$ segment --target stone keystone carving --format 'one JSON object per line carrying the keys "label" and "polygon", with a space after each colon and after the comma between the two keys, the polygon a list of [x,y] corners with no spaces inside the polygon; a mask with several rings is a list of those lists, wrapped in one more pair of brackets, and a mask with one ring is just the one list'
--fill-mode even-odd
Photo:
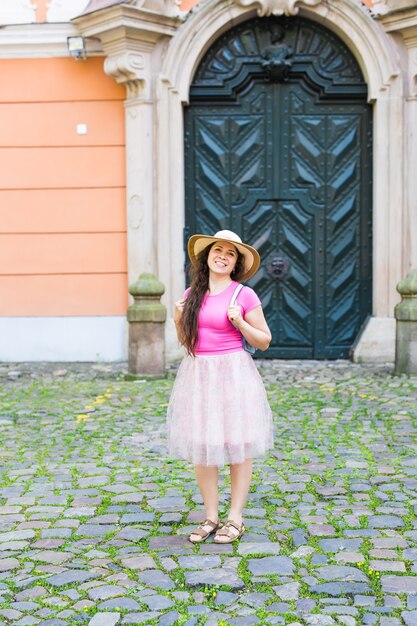
{"label": "stone keystone carving", "polygon": [[323,0],[246,0],[233,0],[238,4],[244,7],[248,7],[254,5],[258,6],[258,16],[264,16],[277,15],[275,16],[285,15],[289,16],[297,14],[299,10],[298,4],[300,3],[307,6],[316,6]]}

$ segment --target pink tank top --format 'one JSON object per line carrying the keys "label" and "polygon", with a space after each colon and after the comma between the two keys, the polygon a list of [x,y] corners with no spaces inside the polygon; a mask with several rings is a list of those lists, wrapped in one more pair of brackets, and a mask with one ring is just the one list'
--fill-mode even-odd
{"label": "pink tank top", "polygon": [[[198,317],[198,341],[196,350],[196,354],[201,355],[219,355],[231,353],[243,350],[242,343],[242,336],[239,330],[234,327],[227,317],[227,311],[233,294],[238,284],[235,280],[225,290],[215,295],[206,294],[203,300]],[[239,293],[237,300],[237,304],[241,306],[243,319],[250,310],[262,304],[255,292],[250,287],[244,286]],[[184,292],[183,298],[187,298],[190,288]]]}

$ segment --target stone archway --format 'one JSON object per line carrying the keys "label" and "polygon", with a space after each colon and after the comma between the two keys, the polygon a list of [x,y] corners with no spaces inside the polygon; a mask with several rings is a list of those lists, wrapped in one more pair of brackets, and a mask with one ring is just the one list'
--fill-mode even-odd
{"label": "stone archway", "polygon": [[246,242],[255,245],[263,259],[262,268],[249,282],[262,300],[273,339],[265,358],[348,358],[355,340],[372,309],[372,123],[372,108],[367,102],[367,89],[357,63],[344,43],[332,32],[317,23],[300,16],[270,16],[251,19],[233,27],[216,40],[201,61],[190,88],[190,103],[185,109],[185,204],[187,232],[215,232],[224,228],[236,230]]}
{"label": "stone archway", "polygon": [[[321,23],[334,32],[346,43],[358,62],[368,85],[368,100],[373,106],[375,134],[373,172],[374,185],[373,212],[375,218],[373,256],[373,284],[372,315],[362,336],[367,357],[371,359],[391,360],[394,346],[394,333],[393,308],[398,298],[394,287],[404,272],[404,259],[398,253],[405,239],[403,218],[403,136],[402,129],[403,105],[402,78],[399,66],[395,62],[397,52],[390,38],[362,7],[352,0],[336,0],[330,5],[315,1],[308,6],[301,2],[299,14]],[[216,0],[204,3],[180,28],[171,42],[162,67],[158,92],[158,171],[164,182],[159,192],[158,215],[168,218],[159,232],[160,242],[158,263],[162,279],[169,282],[169,294],[172,301],[181,294],[184,283],[183,271],[182,238],[184,223],[184,192],[183,105],[188,102],[191,80],[201,59],[214,40],[233,25],[257,15],[257,8],[266,13],[275,6],[279,12],[290,14],[298,11],[297,3],[292,1],[244,3],[239,1],[232,4]],[[168,351],[174,344],[173,333],[168,333]],[[360,355],[362,347],[360,342],[356,349]],[[394,161],[396,165],[395,171],[391,165]],[[166,206],[170,207],[168,217]]]}

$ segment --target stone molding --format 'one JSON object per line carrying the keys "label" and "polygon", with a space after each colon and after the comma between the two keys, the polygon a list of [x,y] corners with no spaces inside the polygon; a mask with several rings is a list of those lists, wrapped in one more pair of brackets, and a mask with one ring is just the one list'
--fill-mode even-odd
{"label": "stone molding", "polygon": [[[391,38],[387,36],[381,24],[370,16],[369,11],[353,0],[333,0],[331,4],[323,2],[309,7],[304,4],[300,6],[300,14],[308,18],[319,22],[337,34],[351,50],[359,63],[368,85],[368,97],[371,102],[377,98],[382,90],[389,88],[401,73],[398,52]],[[240,0],[233,0],[231,5],[223,0],[210,0],[202,3],[198,11],[193,12],[179,29],[167,52],[162,69],[162,74],[179,92],[184,103],[188,102],[188,92],[192,77],[202,57],[213,41],[233,25],[257,15],[255,4],[245,8],[239,4]]]}
{"label": "stone molding", "polygon": [[408,98],[417,99],[417,7],[411,12],[396,14],[390,14],[383,18],[381,22],[387,32],[400,34],[408,54],[407,73],[408,73],[407,90],[406,94]]}
{"label": "stone molding", "polygon": [[89,13],[85,13],[71,20],[85,37],[99,37],[104,44],[110,45],[113,41],[120,48],[121,43],[130,39],[155,43],[163,36],[172,37],[181,22],[179,18],[160,14],[125,4],[119,4]]}
{"label": "stone molding", "polygon": [[279,15],[293,16],[298,14],[299,10],[298,4],[300,3],[307,6],[316,6],[323,0],[233,0],[239,5],[243,7],[253,8],[254,5],[258,7],[257,12],[259,16],[268,16],[272,15],[281,16]]}
{"label": "stone molding", "polygon": [[[44,24],[30,24],[9,26],[5,26],[0,29],[0,59],[15,58],[58,58],[69,57],[67,45],[67,37],[79,34],[78,30],[72,23],[54,24],[42,23]],[[86,40],[87,52],[88,56],[103,56],[103,50],[99,41],[95,38]]]}
{"label": "stone molding", "polygon": [[413,7],[401,10],[391,11],[377,16],[378,20],[380,21],[387,32],[400,32],[406,38],[412,38],[417,39],[417,6],[415,3]]}
{"label": "stone molding", "polygon": [[123,5],[119,4],[90,13],[86,13],[73,20],[80,33],[87,38],[95,38],[100,40],[104,52],[107,57],[104,64],[104,69],[107,74],[113,76],[117,82],[125,84],[127,91],[127,99],[143,98],[149,101],[152,97],[153,85],[152,71],[155,56],[158,58],[160,43],[173,36],[180,22],[177,18],[163,15],[131,5]]}
{"label": "stone molding", "polygon": [[407,169],[404,176],[405,209],[404,220],[403,271],[404,275],[412,267],[417,267],[417,239],[415,235],[417,231],[417,181],[414,171],[417,158],[417,143],[415,139],[417,135],[417,6],[415,0],[386,0],[386,4],[392,9],[378,18],[381,25],[388,33],[395,35],[397,39],[403,43],[404,49],[403,55],[405,84],[405,112],[404,127],[407,131],[404,139]]}

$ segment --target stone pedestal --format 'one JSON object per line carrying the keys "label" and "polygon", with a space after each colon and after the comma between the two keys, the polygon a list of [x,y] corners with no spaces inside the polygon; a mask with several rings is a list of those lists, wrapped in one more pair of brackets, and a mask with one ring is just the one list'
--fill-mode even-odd
{"label": "stone pedestal", "polygon": [[164,292],[164,286],[153,274],[143,273],[136,282],[129,287],[129,293],[134,297],[134,303],[128,307],[127,316],[129,327],[128,370],[133,374],[151,376],[162,376],[165,371],[165,332],[166,308],[160,303],[160,299]]}
{"label": "stone pedestal", "polygon": [[417,374],[417,269],[413,269],[407,275],[397,286],[397,291],[401,294],[402,298],[401,302],[395,306],[396,330],[396,343],[395,372],[399,374]]}

